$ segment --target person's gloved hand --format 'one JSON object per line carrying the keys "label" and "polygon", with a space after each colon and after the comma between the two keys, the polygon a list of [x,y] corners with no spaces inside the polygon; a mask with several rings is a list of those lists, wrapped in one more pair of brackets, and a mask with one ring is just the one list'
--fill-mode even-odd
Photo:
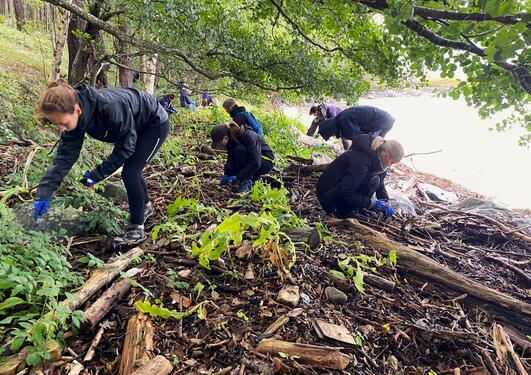
{"label": "person's gloved hand", "polygon": [[251,191],[253,184],[252,180],[250,179],[246,179],[244,180],[240,180],[237,187],[236,192],[239,193],[246,193]]}
{"label": "person's gloved hand", "polygon": [[88,188],[91,188],[98,182],[93,179],[90,171],[86,171],[88,172],[85,172],[84,176],[80,181],[81,184]]}
{"label": "person's gloved hand", "polygon": [[388,203],[382,200],[375,200],[371,205],[370,209],[381,212],[384,216],[385,220],[389,218],[394,214],[395,210],[391,207],[388,204]]}
{"label": "person's gloved hand", "polygon": [[229,184],[233,184],[237,181],[237,177],[235,176],[231,176],[223,175],[220,180],[220,184],[223,185]]}
{"label": "person's gloved hand", "polygon": [[50,201],[44,200],[39,200],[34,202],[34,219],[36,222],[38,218],[42,215],[46,214],[50,205]]}

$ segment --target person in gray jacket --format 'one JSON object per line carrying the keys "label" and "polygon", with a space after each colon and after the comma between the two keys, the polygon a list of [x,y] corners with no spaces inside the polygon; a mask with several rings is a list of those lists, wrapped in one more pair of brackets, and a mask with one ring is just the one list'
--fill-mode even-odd
{"label": "person in gray jacket", "polygon": [[395,121],[394,117],[385,111],[375,107],[364,105],[358,105],[344,110],[334,117],[324,121],[319,126],[319,133],[326,141],[332,136],[342,139],[345,150],[348,150],[350,146],[348,140],[352,141],[357,136],[364,134],[369,134],[375,136],[385,137],[387,133],[391,130]]}
{"label": "person in gray jacket", "polygon": [[36,113],[40,119],[56,125],[62,133],[59,145],[53,162],[48,168],[37,189],[35,207],[35,220],[47,212],[53,196],[64,178],[80,155],[85,134],[104,142],[114,144],[114,149],[108,158],[91,171],[86,172],[80,182],[88,188],[105,179],[123,166],[122,177],[128,196],[130,216],[130,224],[126,229],[124,235],[118,240],[128,243],[137,243],[145,239],[144,226],[145,220],[153,211],[150,203],[146,184],[141,171],[160,148],[169,133],[168,114],[153,96],[145,92],[128,88],[113,88],[97,90],[87,85],[81,85],[74,88],[63,80],[58,80],[50,83],[40,96],[36,108]]}

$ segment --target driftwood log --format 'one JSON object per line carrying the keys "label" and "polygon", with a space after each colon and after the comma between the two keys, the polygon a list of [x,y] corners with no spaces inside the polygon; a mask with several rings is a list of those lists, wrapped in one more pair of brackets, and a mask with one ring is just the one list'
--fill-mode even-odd
{"label": "driftwood log", "polygon": [[149,360],[148,354],[153,348],[153,343],[154,329],[149,317],[141,313],[139,313],[130,319],[127,326],[127,330],[122,352],[120,366],[118,375],[131,375],[136,368],[145,365]]}
{"label": "driftwood log", "polygon": [[515,352],[512,344],[510,339],[508,335],[500,325],[495,323],[493,326],[493,342],[496,352],[498,358],[501,363],[505,363],[508,367],[518,375],[528,375],[528,373],[525,369],[519,357]]}
{"label": "driftwood log", "polygon": [[157,355],[148,362],[143,366],[136,370],[131,374],[135,375],[167,375],[172,371],[173,367],[170,361],[161,355]]}
{"label": "driftwood log", "polygon": [[339,348],[324,346],[310,345],[283,341],[271,339],[265,339],[260,342],[257,348],[258,353],[269,354],[277,356],[281,352],[293,357],[298,362],[309,365],[324,368],[343,370],[350,364],[351,357],[345,354],[340,352]]}
{"label": "driftwood log", "polygon": [[303,243],[309,246],[313,251],[317,248],[321,241],[320,235],[316,228],[291,228],[285,227],[281,229],[291,240],[295,244],[299,243]]}
{"label": "driftwood log", "polygon": [[307,165],[303,165],[292,163],[286,169],[286,171],[291,172],[296,172],[304,174],[308,174],[316,172],[322,172],[327,168],[329,164]]}
{"label": "driftwood log", "polygon": [[137,247],[124,254],[119,257],[112,263],[108,263],[106,267],[101,269],[96,269],[82,287],[77,291],[72,299],[67,299],[61,303],[72,310],[76,310],[98,291],[117,277],[121,271],[128,267],[131,262],[136,258],[141,256],[145,253],[141,248]]}
{"label": "driftwood log", "polygon": [[[108,289],[88,308],[84,312],[85,321],[84,324],[87,328],[93,329],[110,310],[114,303],[124,297],[131,287],[131,282],[127,278],[115,283]],[[134,268],[125,273],[125,277],[133,277],[141,272],[140,268]]]}
{"label": "driftwood log", "polygon": [[333,226],[346,228],[352,233],[354,238],[374,248],[384,254],[388,254],[390,250],[395,250],[397,254],[399,270],[400,269],[461,293],[465,293],[475,301],[484,304],[494,313],[516,325],[527,334],[531,334],[531,305],[468,278],[442,265],[430,258],[406,246],[389,239],[383,234],[372,229],[360,223],[354,219],[343,220],[339,219],[332,219],[327,222]]}

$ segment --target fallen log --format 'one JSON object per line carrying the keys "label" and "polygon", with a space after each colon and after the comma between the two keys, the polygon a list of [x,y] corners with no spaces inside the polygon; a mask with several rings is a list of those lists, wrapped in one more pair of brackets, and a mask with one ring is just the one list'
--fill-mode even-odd
{"label": "fallen log", "polygon": [[122,352],[120,366],[118,375],[131,375],[137,367],[145,365],[149,360],[148,352],[153,349],[153,343],[154,329],[149,317],[141,313],[139,313],[130,319],[127,326],[127,330]]}
{"label": "fallen log", "polygon": [[161,355],[157,355],[143,366],[133,372],[133,375],[167,375],[172,371],[173,367],[170,361]]}
{"label": "fallen log", "polygon": [[257,352],[264,354],[269,354],[277,356],[281,352],[293,357],[295,361],[317,367],[342,370],[346,368],[350,362],[351,357],[343,353],[337,348],[332,347],[303,344],[270,339],[265,339],[260,342],[257,348]]}
{"label": "fallen log", "polygon": [[468,278],[442,265],[428,257],[406,246],[389,239],[384,235],[360,223],[354,219],[343,220],[339,219],[332,219],[326,222],[332,226],[348,228],[354,238],[374,248],[383,254],[388,254],[392,250],[396,250],[399,269],[432,281],[438,284],[459,292],[464,293],[476,300],[486,304],[490,307],[492,311],[514,323],[517,321],[526,334],[531,333],[531,305]]}
{"label": "fallen log", "polygon": [[303,243],[309,246],[313,251],[317,248],[321,241],[320,235],[316,228],[293,228],[285,227],[280,230],[283,232],[290,238],[293,243]]}
{"label": "fallen log", "polygon": [[498,358],[500,362],[504,363],[513,371],[518,375],[528,375],[520,359],[514,350],[513,346],[509,337],[505,331],[504,331],[503,327],[495,323],[493,326],[493,342],[496,352]]}
{"label": "fallen log", "polygon": [[[126,278],[114,284],[102,294],[102,296],[95,301],[91,306],[84,311],[84,326],[91,329],[95,327],[110,310],[114,303],[124,297],[131,287],[131,281]],[[138,268],[133,268],[125,273],[125,277],[133,277],[141,272],[142,270]]]}
{"label": "fallen log", "polygon": [[96,269],[91,276],[80,289],[80,290],[75,293],[73,298],[65,300],[61,304],[66,307],[70,308],[72,310],[76,310],[105,285],[110,282],[118,276],[120,272],[124,270],[134,259],[143,255],[144,252],[141,248],[137,247],[119,257],[111,263],[108,263],[106,267],[101,269]]}
{"label": "fallen log", "polygon": [[286,171],[296,171],[300,173],[307,174],[319,172],[323,172],[328,166],[330,164],[307,165],[303,165],[291,163],[286,169]]}

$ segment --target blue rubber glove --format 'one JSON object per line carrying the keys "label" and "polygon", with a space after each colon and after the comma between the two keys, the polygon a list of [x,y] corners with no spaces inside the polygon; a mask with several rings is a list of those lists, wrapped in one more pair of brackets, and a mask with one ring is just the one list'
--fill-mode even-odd
{"label": "blue rubber glove", "polygon": [[36,222],[38,218],[42,215],[46,214],[50,205],[50,201],[44,200],[39,200],[34,203],[34,219]]}
{"label": "blue rubber glove", "polygon": [[394,214],[395,210],[391,207],[388,204],[388,203],[382,200],[376,200],[372,202],[370,209],[381,212],[386,220],[387,219],[389,218]]}
{"label": "blue rubber glove", "polygon": [[233,184],[237,181],[237,177],[235,176],[231,176],[223,175],[220,180],[220,184],[223,185],[229,184]]}
{"label": "blue rubber glove", "polygon": [[91,188],[98,182],[93,179],[90,171],[86,171],[88,172],[85,172],[84,176],[80,181],[81,184],[88,188]]}
{"label": "blue rubber glove", "polygon": [[247,179],[239,181],[236,191],[238,193],[246,193],[251,191],[253,184],[252,180],[250,179]]}

